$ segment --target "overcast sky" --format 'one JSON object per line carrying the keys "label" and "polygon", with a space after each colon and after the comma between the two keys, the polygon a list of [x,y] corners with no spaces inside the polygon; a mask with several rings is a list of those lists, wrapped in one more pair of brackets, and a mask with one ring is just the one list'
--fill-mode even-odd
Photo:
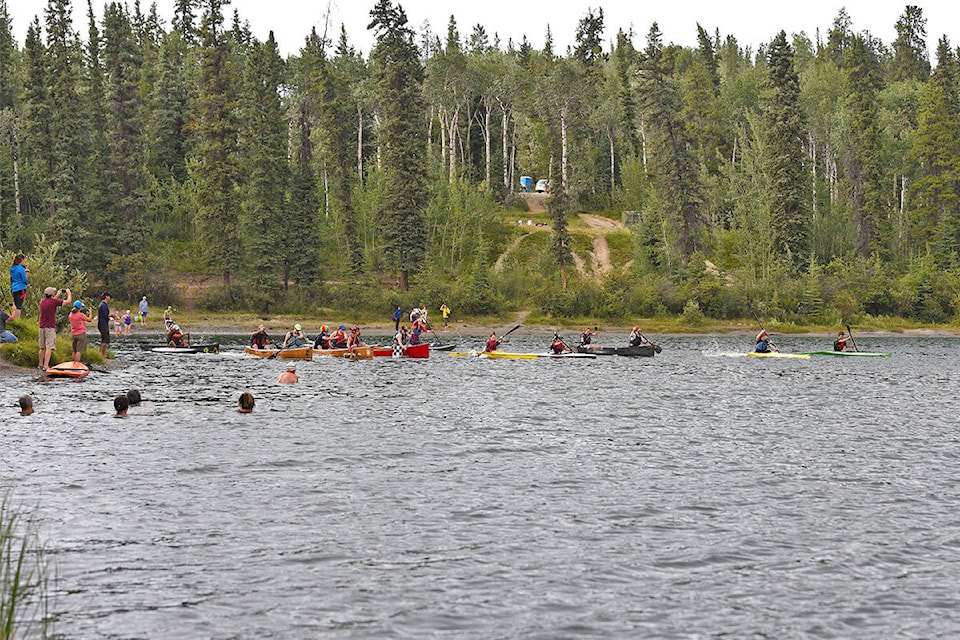
{"label": "overcast sky", "polygon": [[[471,1],[408,0],[398,3],[405,9],[412,28],[418,32],[426,21],[434,32],[444,38],[451,13],[456,19],[461,36],[465,38],[477,23],[483,25],[491,38],[496,32],[504,46],[509,38],[518,44],[525,34],[534,47],[542,48],[548,24],[554,39],[554,50],[562,54],[573,41],[577,23],[591,9],[603,8],[606,43],[613,39],[619,29],[636,32],[635,45],[642,48],[651,23],[658,22],[664,42],[695,47],[697,22],[708,31],[735,36],[742,46],[751,46],[755,52],[758,44],[770,41],[781,28],[789,34],[803,31],[814,41],[818,28],[824,36],[842,7],[846,7],[855,31],[867,30],[889,45],[895,37],[895,24],[908,2],[889,0],[872,0],[784,2],[751,0],[731,2],[697,0],[657,2],[626,0],[584,3],[579,0]],[[229,16],[237,9],[242,19],[250,23],[254,36],[263,41],[273,29],[282,54],[296,54],[313,26],[322,34],[327,11],[335,41],[341,24],[345,24],[350,43],[367,55],[374,39],[366,29],[375,0],[235,0],[224,11]],[[946,33],[954,47],[960,44],[960,13],[954,0],[918,3],[927,19],[928,43],[932,63],[938,39]],[[13,23],[15,36],[22,45],[27,26],[37,14],[42,20],[46,0],[6,0]],[[76,29],[86,36],[86,0],[74,0]],[[168,26],[172,13],[173,0],[156,0],[158,12]],[[102,14],[103,0],[92,1],[96,14]],[[139,0],[145,12],[151,0]],[[125,0],[131,7],[135,0]]]}

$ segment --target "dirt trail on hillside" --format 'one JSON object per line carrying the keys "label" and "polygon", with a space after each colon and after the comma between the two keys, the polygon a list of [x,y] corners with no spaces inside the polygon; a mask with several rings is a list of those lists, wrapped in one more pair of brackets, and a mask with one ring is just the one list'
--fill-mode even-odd
{"label": "dirt trail on hillside", "polygon": [[600,232],[593,239],[593,251],[590,252],[591,268],[596,277],[603,277],[614,269],[610,259],[610,249],[605,237],[606,232],[613,232],[622,229],[623,225],[618,221],[601,216],[590,214],[580,214],[579,216],[590,229]]}

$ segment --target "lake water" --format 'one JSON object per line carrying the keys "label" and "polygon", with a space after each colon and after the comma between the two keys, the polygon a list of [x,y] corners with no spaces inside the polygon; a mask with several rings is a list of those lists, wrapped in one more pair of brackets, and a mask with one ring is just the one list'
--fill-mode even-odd
{"label": "lake water", "polygon": [[[37,505],[43,533],[59,564],[58,629],[66,638],[794,638],[948,638],[960,636],[960,446],[957,371],[960,339],[858,337],[860,349],[893,352],[893,358],[765,360],[717,355],[750,349],[749,337],[662,337],[663,353],[654,358],[514,361],[459,358],[436,352],[427,360],[321,358],[297,364],[299,385],[274,383],[289,362],[246,357],[238,338],[223,337],[221,355],[158,355],[118,345],[118,358],[131,363],[82,380],[38,382],[31,376],[0,377],[4,427],[0,439],[0,479],[18,501]],[[112,397],[138,387],[146,402],[124,419],[112,418]],[[508,338],[510,349],[544,351],[548,338],[523,336],[520,330]],[[785,338],[780,348],[795,351],[829,348],[827,339]],[[35,396],[37,414],[20,418],[13,407],[24,391]],[[248,388],[258,400],[254,414],[235,413],[237,396]],[[461,343],[476,348],[482,336]]]}

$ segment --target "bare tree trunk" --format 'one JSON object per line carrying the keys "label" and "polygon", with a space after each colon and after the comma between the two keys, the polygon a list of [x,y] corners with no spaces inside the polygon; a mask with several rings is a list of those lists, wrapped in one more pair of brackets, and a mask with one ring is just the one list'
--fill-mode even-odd
{"label": "bare tree trunk", "polygon": [[491,105],[487,104],[485,111],[484,121],[485,123],[484,127],[485,165],[485,183],[489,189],[491,185],[492,141],[491,138],[492,114]]}
{"label": "bare tree trunk", "polygon": [[813,219],[816,220],[818,215],[817,190],[817,147],[815,139],[811,131],[809,135],[810,154],[812,158],[812,209]]}
{"label": "bare tree trunk", "polygon": [[560,112],[561,142],[561,184],[564,193],[569,193],[568,168],[568,147],[567,116],[565,107]]}
{"label": "bare tree trunk", "polygon": [[460,108],[460,105],[457,105],[448,122],[449,168],[449,181],[452,185],[456,177],[457,157],[457,136],[457,132]]}
{"label": "bare tree trunk", "polygon": [[645,122],[644,115],[641,111],[640,118],[640,123],[639,132],[641,141],[642,161],[644,175],[647,175],[648,171],[647,166],[648,166],[647,159],[647,149],[645,131]]}
{"label": "bare tree trunk", "polygon": [[363,153],[362,146],[364,129],[363,128],[363,117],[361,104],[358,102],[357,106],[358,122],[357,151],[357,163],[358,179],[362,184],[363,180]]}
{"label": "bare tree trunk", "polygon": [[10,132],[12,164],[14,184],[15,210],[18,217],[22,214],[21,203],[19,172],[19,148],[18,131],[16,118],[11,124]]}
{"label": "bare tree trunk", "polygon": [[611,204],[612,204],[616,191],[615,164],[615,149],[613,131],[607,131],[610,151],[610,188]]}
{"label": "bare tree trunk", "polygon": [[508,112],[504,104],[500,102],[502,118],[502,151],[503,173],[504,199],[506,199],[511,192],[511,188],[509,165],[510,165],[509,146],[509,119]]}

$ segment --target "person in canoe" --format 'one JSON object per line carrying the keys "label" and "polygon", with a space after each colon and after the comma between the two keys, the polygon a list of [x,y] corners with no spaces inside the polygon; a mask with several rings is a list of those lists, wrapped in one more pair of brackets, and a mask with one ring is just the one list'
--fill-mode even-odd
{"label": "person in canoe", "polygon": [[265,349],[273,343],[266,331],[264,325],[260,324],[257,329],[257,330],[252,333],[250,339],[250,347],[258,349]]}
{"label": "person in canoe", "polygon": [[765,330],[761,329],[756,338],[755,352],[762,353],[777,352],[778,348],[771,342],[767,333]]}
{"label": "person in canoe", "polygon": [[639,326],[635,326],[632,331],[629,338],[629,346],[636,346],[651,345],[652,343],[643,335]]}
{"label": "person in canoe", "polygon": [[322,325],[319,332],[315,338],[313,345],[313,349],[328,349],[331,338],[327,325]]}
{"label": "person in canoe", "polygon": [[341,349],[347,347],[347,337],[344,324],[340,324],[337,331],[334,333],[329,342],[329,348],[334,348]]}
{"label": "person in canoe", "polygon": [[572,349],[567,345],[559,334],[555,332],[554,336],[553,341],[550,347],[551,352],[555,354],[572,353]]}
{"label": "person in canoe", "polygon": [[176,323],[172,323],[167,334],[167,345],[173,347],[184,347],[189,346],[186,337],[188,334],[182,333],[180,326]]}
{"label": "person in canoe", "polygon": [[592,341],[592,337],[596,335],[596,327],[592,331],[588,326],[585,331],[581,333],[580,338],[580,346],[587,346],[591,345]]}
{"label": "person in canoe", "polygon": [[485,344],[484,351],[489,352],[496,351],[499,347],[502,341],[502,338],[498,338],[493,330]]}
{"label": "person in canoe", "polygon": [[361,341],[360,336],[361,334],[359,325],[354,325],[350,330],[349,334],[347,337],[346,345],[348,349],[353,349],[364,345]]}
{"label": "person in canoe", "polygon": [[838,335],[833,345],[833,350],[838,352],[845,351],[847,344],[850,340],[850,336],[844,334],[842,330],[838,332]]}
{"label": "person in canoe", "polygon": [[294,325],[293,329],[286,333],[282,348],[285,349],[302,347],[306,342],[306,337],[299,323]]}

